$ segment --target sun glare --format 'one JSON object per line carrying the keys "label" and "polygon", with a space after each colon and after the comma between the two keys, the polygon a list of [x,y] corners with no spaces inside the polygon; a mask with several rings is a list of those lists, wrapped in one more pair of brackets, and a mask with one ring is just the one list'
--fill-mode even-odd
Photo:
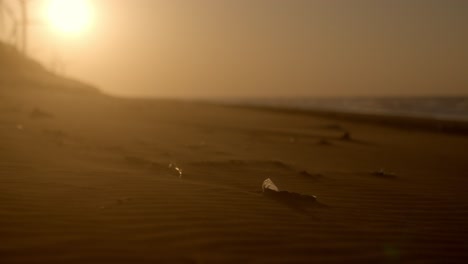
{"label": "sun glare", "polygon": [[76,34],[80,33],[89,27],[91,23],[92,17],[92,13],[90,3],[86,0],[51,0],[47,8],[47,18],[49,22],[54,28],[63,33],[68,34]]}

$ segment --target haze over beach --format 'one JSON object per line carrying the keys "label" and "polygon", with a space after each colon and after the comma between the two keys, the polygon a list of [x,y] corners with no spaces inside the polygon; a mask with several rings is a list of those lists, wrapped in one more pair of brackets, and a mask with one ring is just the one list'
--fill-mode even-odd
{"label": "haze over beach", "polygon": [[406,263],[466,263],[468,259],[468,199],[468,165],[466,155],[468,140],[468,1],[454,0],[375,1],[365,0],[341,1],[217,0],[183,1],[123,0],[0,0],[0,263]]}
{"label": "haze over beach", "polygon": [[[86,30],[73,36],[60,34],[53,29],[46,30],[39,26],[31,27],[31,55],[39,58],[48,64],[51,60],[51,47],[55,46],[67,64],[67,74],[95,84],[108,93],[120,95],[187,98],[309,96],[367,96],[467,95],[468,39],[468,3],[463,0],[440,1],[436,0],[390,1],[356,0],[352,1],[262,0],[219,1],[215,0],[187,1],[175,0],[102,0],[96,1],[88,0],[92,14],[92,22]],[[31,1],[37,8],[40,17],[45,1]]]}

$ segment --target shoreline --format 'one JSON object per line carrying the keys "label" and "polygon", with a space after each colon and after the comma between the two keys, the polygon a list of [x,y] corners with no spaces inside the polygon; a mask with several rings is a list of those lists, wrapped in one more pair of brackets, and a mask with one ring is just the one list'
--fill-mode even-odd
{"label": "shoreline", "polygon": [[275,113],[280,113],[294,115],[299,115],[320,117],[334,119],[340,121],[346,121],[373,124],[398,128],[422,130],[462,135],[468,135],[468,121],[459,120],[441,119],[419,116],[407,116],[387,114],[360,113],[354,112],[348,112],[336,110],[314,109],[302,109],[287,107],[259,105],[235,104],[209,103],[208,104],[238,108],[250,109]]}

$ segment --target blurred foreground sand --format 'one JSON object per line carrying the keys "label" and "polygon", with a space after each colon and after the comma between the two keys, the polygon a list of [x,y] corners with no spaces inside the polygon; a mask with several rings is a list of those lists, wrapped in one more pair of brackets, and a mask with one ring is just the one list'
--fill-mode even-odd
{"label": "blurred foreground sand", "polygon": [[[416,130],[409,130],[335,120],[316,116],[160,100],[119,99],[92,92],[63,91],[54,89],[1,88],[0,99],[0,263],[337,263],[462,263],[468,261],[468,198],[468,165],[466,153],[468,137]],[[261,184],[265,178],[271,178],[281,190],[318,196],[316,203],[298,205],[262,195]],[[350,140],[341,139],[345,132],[349,132]]]}

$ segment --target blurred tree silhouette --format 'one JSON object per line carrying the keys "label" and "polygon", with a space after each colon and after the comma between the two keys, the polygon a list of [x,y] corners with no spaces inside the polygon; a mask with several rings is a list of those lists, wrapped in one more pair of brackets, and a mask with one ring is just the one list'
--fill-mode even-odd
{"label": "blurred tree silhouette", "polygon": [[15,13],[5,0],[0,0],[0,24],[1,22],[0,29],[0,39],[5,42],[11,44],[17,48],[19,48],[18,45],[19,36],[18,35],[18,28],[19,24],[18,19]]}
{"label": "blurred tree silhouette", "polygon": [[[35,7],[34,3],[41,1],[39,0],[0,0],[0,41],[13,46],[16,50],[24,55],[28,55],[29,41],[28,37],[29,33],[29,27],[37,25],[44,25],[44,22],[32,17],[29,9]],[[49,67],[50,71],[60,75],[65,75],[67,63],[59,53],[52,47],[50,47],[54,50],[52,56]]]}
{"label": "blurred tree silhouette", "polygon": [[0,0],[0,40],[9,43],[13,45],[19,50],[26,55],[28,48],[28,30],[29,24],[28,5],[30,0],[17,0],[13,3],[10,1]]}
{"label": "blurred tree silhouette", "polygon": [[29,19],[28,18],[28,0],[18,0],[20,5],[21,21],[20,25],[21,29],[21,41],[22,39],[21,46],[21,51],[25,54],[27,54],[28,34]]}

